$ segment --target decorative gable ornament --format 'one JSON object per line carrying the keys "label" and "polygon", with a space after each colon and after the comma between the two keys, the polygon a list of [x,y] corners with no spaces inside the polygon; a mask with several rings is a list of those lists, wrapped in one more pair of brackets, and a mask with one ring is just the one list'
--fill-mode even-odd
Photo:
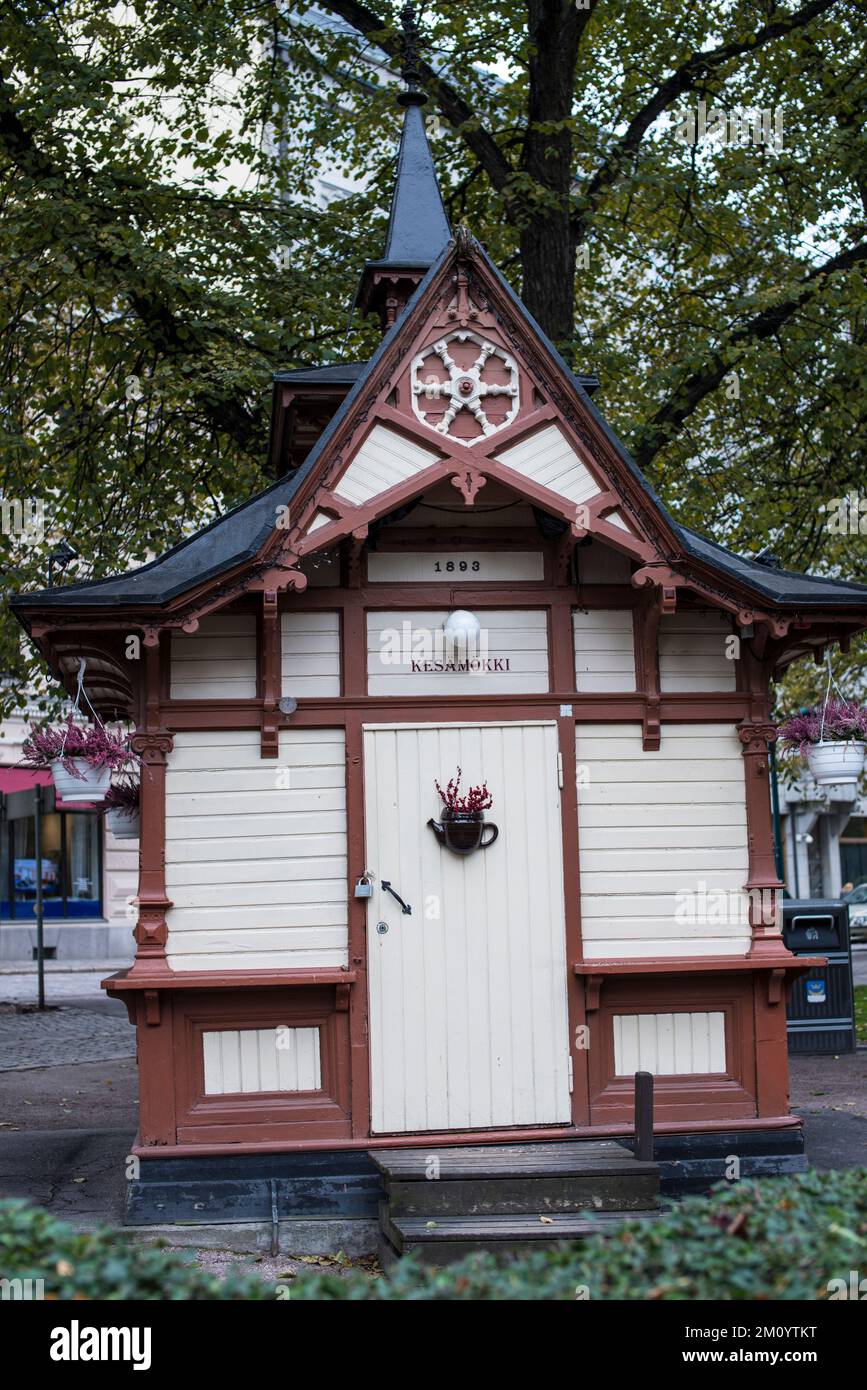
{"label": "decorative gable ornament", "polygon": [[457,330],[431,344],[413,359],[411,370],[411,396],[414,413],[423,424],[465,446],[496,433],[515,419],[520,405],[518,368],[514,359],[501,347],[469,330]]}

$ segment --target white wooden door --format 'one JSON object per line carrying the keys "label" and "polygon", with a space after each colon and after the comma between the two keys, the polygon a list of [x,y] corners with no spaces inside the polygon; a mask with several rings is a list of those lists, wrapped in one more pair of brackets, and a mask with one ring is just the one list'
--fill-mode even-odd
{"label": "white wooden door", "polygon": [[[562,853],[557,729],[553,721],[500,724],[378,725],[364,728],[367,866],[374,875],[374,894],[368,905],[372,1131],[382,1133],[556,1124],[570,1120],[569,1067]],[[460,765],[464,787],[486,781],[495,801],[485,817],[500,828],[493,846],[462,857],[440,846],[427,820],[438,819],[441,806],[434,782],[446,783]],[[381,885],[387,879],[412,909],[409,916]]]}

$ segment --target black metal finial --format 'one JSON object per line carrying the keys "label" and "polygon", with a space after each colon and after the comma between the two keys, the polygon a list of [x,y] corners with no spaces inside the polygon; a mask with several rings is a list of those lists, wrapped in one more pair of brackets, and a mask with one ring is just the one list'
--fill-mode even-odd
{"label": "black metal finial", "polygon": [[419,36],[413,4],[407,3],[401,13],[401,19],[403,34],[403,54],[401,70],[401,77],[407,89],[396,98],[401,106],[424,105],[428,98],[420,87],[421,75],[419,64]]}

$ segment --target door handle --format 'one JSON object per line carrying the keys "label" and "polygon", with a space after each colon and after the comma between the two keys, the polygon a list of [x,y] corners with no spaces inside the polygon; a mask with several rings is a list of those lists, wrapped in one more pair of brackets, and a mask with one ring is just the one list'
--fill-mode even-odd
{"label": "door handle", "polygon": [[396,899],[401,906],[403,915],[411,915],[412,911],[411,906],[404,902],[402,898],[393,888],[390,881],[384,880],[381,883],[382,890],[387,892]]}

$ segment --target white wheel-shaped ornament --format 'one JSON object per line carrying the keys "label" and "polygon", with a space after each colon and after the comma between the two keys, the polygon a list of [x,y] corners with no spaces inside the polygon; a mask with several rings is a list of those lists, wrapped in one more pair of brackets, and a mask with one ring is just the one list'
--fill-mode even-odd
{"label": "white wheel-shaped ornament", "polygon": [[[433,343],[413,360],[411,372],[412,405],[416,416],[429,427],[463,445],[470,446],[479,438],[490,436],[510,423],[516,416],[519,405],[519,379],[516,362],[504,349],[470,331],[456,331]],[[465,438],[453,430],[453,423],[463,410],[473,415],[481,433]],[[491,419],[490,402],[497,398],[507,398],[508,406],[504,415],[499,410],[495,421]],[[467,361],[466,367],[455,360],[449,350],[459,344],[458,356]],[[500,368],[496,375],[508,377],[506,382],[484,379],[493,375],[492,367]]]}

